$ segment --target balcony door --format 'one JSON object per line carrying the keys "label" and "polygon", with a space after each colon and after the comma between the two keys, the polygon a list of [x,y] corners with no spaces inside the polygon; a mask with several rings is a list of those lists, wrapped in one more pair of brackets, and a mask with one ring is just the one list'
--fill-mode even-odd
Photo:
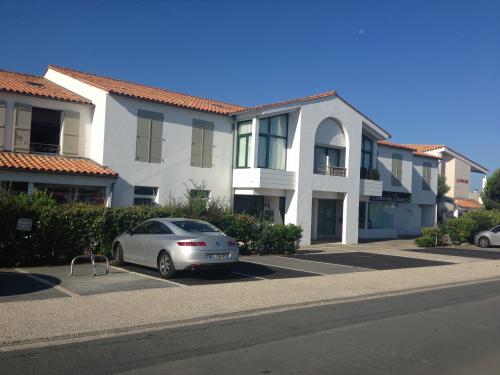
{"label": "balcony door", "polygon": [[330,199],[319,199],[318,204],[317,231],[318,237],[334,237],[336,232],[336,200]]}

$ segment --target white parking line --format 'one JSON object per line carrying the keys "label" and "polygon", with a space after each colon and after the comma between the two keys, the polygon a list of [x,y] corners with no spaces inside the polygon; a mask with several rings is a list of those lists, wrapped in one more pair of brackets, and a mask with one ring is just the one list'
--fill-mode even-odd
{"label": "white parking line", "polygon": [[137,272],[125,269],[125,268],[114,266],[110,266],[110,268],[112,268],[130,273],[132,274],[159,281],[176,285],[176,286],[185,287],[186,285],[170,280],[164,279],[162,278],[144,274]]}
{"label": "white parking line", "polygon": [[[334,263],[322,261],[316,261],[305,259],[291,257],[281,256],[280,257],[293,260],[300,261],[308,262],[317,263],[335,266],[347,267],[361,269],[371,270],[373,271],[374,269],[364,267],[347,265],[338,263]],[[323,254],[325,253],[321,253],[319,254]],[[314,255],[316,254],[312,254],[310,255]]]}
{"label": "white parking line", "polygon": [[80,295],[65,288],[59,285],[44,279],[32,274],[25,270],[19,268],[15,268],[14,270],[27,276],[38,282],[49,286],[71,297],[75,297],[80,296]]}
{"label": "white parking line", "polygon": [[242,276],[246,277],[255,278],[261,280],[269,280],[267,279],[262,277],[250,275],[234,271],[231,271],[231,273]]}
{"label": "white parking line", "polygon": [[[266,266],[279,268],[291,270],[301,272],[315,274],[323,276],[326,276],[327,274],[322,273],[314,271],[308,271],[295,268],[288,267],[275,265],[273,264],[260,263],[258,262],[247,260],[246,259],[242,261],[246,262],[261,265]],[[281,257],[287,259],[289,259],[285,257]],[[315,262],[318,263],[320,262]]]}

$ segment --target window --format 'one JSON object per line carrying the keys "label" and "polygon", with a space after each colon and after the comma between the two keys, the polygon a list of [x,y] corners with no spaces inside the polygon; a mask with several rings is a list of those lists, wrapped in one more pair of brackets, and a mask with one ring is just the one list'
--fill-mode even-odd
{"label": "window", "polygon": [[431,163],[427,162],[424,162],[423,165],[423,171],[422,186],[422,190],[431,190]]}
{"label": "window", "polygon": [[0,185],[2,189],[14,194],[27,193],[28,191],[28,182],[8,181],[1,181]]}
{"label": "window", "polygon": [[39,153],[48,153],[59,154],[60,150],[61,120],[61,112],[52,110],[37,108],[32,108],[31,130],[30,141],[30,152]]}
{"label": "window", "polygon": [[214,146],[213,143],[213,135],[215,126],[213,122],[194,119],[192,126],[192,134],[191,157],[191,165],[195,167],[210,168],[212,167],[212,155]]}
{"label": "window", "polygon": [[403,157],[401,154],[393,153],[392,156],[392,169],[391,184],[394,186],[401,186],[402,182],[402,163]]}
{"label": "window", "polygon": [[78,202],[104,205],[106,200],[106,187],[80,186],[76,186],[44,184],[34,184],[35,189],[45,191],[49,194],[59,203],[65,203]]}
{"label": "window", "polygon": [[156,234],[160,235],[165,234],[172,234],[173,232],[163,223],[157,221],[153,221],[150,223],[152,223],[149,228],[149,233],[152,234]]}
{"label": "window", "polygon": [[365,229],[366,227],[366,214],[367,202],[359,202],[359,209],[358,224],[358,228],[361,229]]}
{"label": "window", "polygon": [[210,196],[210,190],[199,190],[193,189],[189,191],[190,200],[191,199],[197,199],[208,200]]}
{"label": "window", "polygon": [[243,122],[239,122],[237,126],[236,154],[236,168],[245,168],[249,167],[249,154],[250,146],[252,138],[252,121],[245,121]]}
{"label": "window", "polygon": [[338,149],[315,146],[314,161],[314,173],[319,174],[332,174],[329,167],[340,167],[340,150]]}
{"label": "window", "polygon": [[172,223],[178,227],[186,231],[194,233],[213,232],[220,232],[220,230],[214,226],[208,223],[199,221],[189,220],[185,220],[183,221],[173,221]]}
{"label": "window", "polygon": [[391,203],[377,202],[369,202],[368,207],[368,229],[394,229],[395,205]]}
{"label": "window", "polygon": [[287,143],[288,121],[288,114],[283,115],[260,119],[259,124],[258,164],[259,168],[279,169],[284,170],[286,167],[286,153]]}
{"label": "window", "polygon": [[138,118],[137,129],[136,152],[136,160],[138,161],[152,163],[161,163],[162,159],[163,127],[163,113],[150,112],[139,109],[137,117]]}
{"label": "window", "polygon": [[362,137],[361,160],[361,178],[364,178],[366,174],[373,166],[373,141],[367,137],[363,135]]}
{"label": "window", "polygon": [[134,186],[134,205],[155,205],[157,196],[158,188],[156,187],[138,186]]}
{"label": "window", "polygon": [[254,195],[234,195],[234,213],[245,213],[249,215],[255,216],[259,218],[263,218],[264,214],[264,196]]}
{"label": "window", "polygon": [[133,231],[133,234],[150,234],[151,232],[151,228],[153,227],[154,223],[153,221],[148,221],[138,225]]}

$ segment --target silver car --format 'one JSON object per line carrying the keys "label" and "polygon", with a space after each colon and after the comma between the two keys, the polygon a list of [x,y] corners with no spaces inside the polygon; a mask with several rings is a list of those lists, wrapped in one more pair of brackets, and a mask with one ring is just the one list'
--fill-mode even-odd
{"label": "silver car", "polygon": [[496,245],[500,246],[500,225],[497,226],[487,231],[483,231],[476,234],[474,240],[475,244],[481,247],[486,248],[492,246],[496,246]]}
{"label": "silver car", "polygon": [[157,268],[162,278],[170,278],[174,276],[177,270],[192,270],[200,268],[219,268],[230,269],[231,265],[238,261],[238,248],[237,243],[234,239],[227,236],[213,225],[205,221],[181,218],[154,218],[146,221],[116,238],[113,242],[113,255],[118,265],[127,262]]}

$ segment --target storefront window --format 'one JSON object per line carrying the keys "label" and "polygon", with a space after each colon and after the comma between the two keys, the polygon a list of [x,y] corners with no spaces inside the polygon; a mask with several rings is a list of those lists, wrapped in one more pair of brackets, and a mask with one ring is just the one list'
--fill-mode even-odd
{"label": "storefront window", "polygon": [[391,203],[379,202],[369,202],[368,209],[368,229],[394,229],[395,205]]}
{"label": "storefront window", "polygon": [[35,189],[45,191],[49,194],[59,203],[69,203],[78,202],[105,205],[106,191],[105,187],[79,186],[54,185],[50,184],[35,184]]}
{"label": "storefront window", "polygon": [[1,189],[8,191],[13,194],[17,194],[26,193],[28,192],[28,182],[8,181],[1,181]]}

